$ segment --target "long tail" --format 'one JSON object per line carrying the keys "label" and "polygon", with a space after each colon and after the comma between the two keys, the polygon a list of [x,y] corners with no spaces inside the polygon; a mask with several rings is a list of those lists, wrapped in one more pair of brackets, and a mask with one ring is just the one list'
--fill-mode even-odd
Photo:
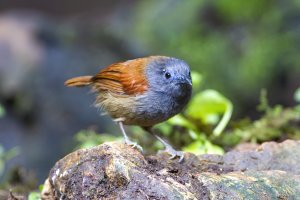
{"label": "long tail", "polygon": [[91,84],[92,84],[92,76],[79,76],[81,77],[77,77],[69,79],[65,82],[65,85],[69,87],[80,87],[87,86]]}

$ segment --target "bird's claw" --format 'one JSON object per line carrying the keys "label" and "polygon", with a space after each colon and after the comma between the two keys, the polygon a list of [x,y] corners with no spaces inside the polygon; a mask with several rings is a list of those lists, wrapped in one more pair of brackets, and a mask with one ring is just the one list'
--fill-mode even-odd
{"label": "bird's claw", "polygon": [[183,161],[184,157],[184,152],[182,151],[176,151],[176,150],[172,148],[168,148],[168,147],[164,150],[160,150],[159,153],[164,152],[165,152],[171,155],[171,157],[169,159],[171,160],[177,158],[175,157],[179,157],[179,161],[177,162],[181,163]]}
{"label": "bird's claw", "polygon": [[133,142],[127,139],[126,141],[126,138],[124,142],[126,142],[124,143],[132,147],[133,148],[134,148],[140,151],[141,152],[143,152],[143,148],[135,142]]}

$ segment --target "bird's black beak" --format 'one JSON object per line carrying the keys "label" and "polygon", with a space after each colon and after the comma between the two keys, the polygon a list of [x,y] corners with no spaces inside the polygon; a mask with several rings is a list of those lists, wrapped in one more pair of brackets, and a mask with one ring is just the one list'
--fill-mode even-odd
{"label": "bird's black beak", "polygon": [[190,85],[191,87],[192,85],[192,80],[188,78],[186,78],[186,83]]}
{"label": "bird's black beak", "polygon": [[179,82],[177,83],[185,85],[192,86],[192,80],[190,78],[182,77],[183,78],[179,78]]}

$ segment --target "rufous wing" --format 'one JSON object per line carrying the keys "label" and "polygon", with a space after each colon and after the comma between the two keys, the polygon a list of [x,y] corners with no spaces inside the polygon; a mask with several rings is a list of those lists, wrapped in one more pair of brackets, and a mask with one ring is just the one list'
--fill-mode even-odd
{"label": "rufous wing", "polygon": [[106,90],[114,93],[131,95],[135,95],[143,93],[148,90],[148,82],[146,78],[145,71],[148,62],[148,58],[138,58],[140,59],[130,60],[125,62],[113,64],[107,67],[102,70],[92,78],[92,81],[95,89],[100,90]]}

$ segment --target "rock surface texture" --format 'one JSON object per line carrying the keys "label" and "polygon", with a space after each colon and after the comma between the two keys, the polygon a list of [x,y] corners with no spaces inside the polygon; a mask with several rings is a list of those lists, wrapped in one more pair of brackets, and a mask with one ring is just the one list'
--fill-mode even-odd
{"label": "rock surface texture", "polygon": [[184,163],[179,163],[175,160],[169,160],[167,155],[163,153],[156,156],[145,157],[138,151],[124,144],[118,143],[105,143],[94,148],[78,150],[68,155],[56,163],[50,172],[42,193],[43,199],[168,199],[228,199],[232,200],[239,199],[300,199],[300,141],[287,140],[281,143],[269,142],[263,144],[256,149],[244,151],[230,151],[223,156],[215,155],[208,155],[196,156],[192,154],[186,153]]}

